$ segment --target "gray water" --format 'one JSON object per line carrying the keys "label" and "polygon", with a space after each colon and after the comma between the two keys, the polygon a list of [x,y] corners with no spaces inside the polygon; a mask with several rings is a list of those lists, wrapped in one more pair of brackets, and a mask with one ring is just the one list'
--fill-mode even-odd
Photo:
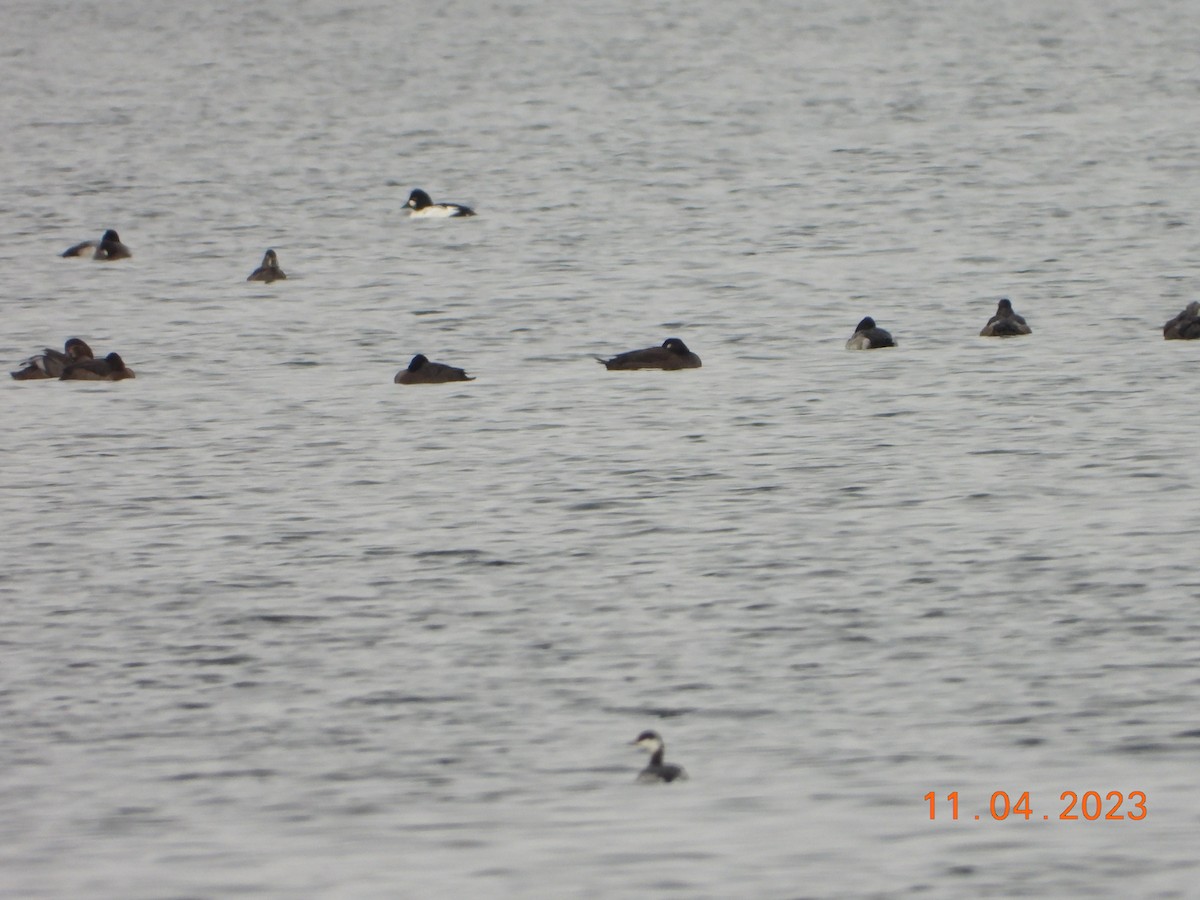
{"label": "gray water", "polygon": [[[121,354],[139,377],[118,384],[10,382],[3,389],[0,603],[0,896],[25,898],[794,897],[1197,896],[1200,488],[1195,475],[1197,345],[1161,341],[1160,325],[1196,296],[1200,243],[1200,8],[1189,2],[906,2],[515,4],[10,2],[0,32],[2,353],[9,366],[72,335]],[[678,335],[705,360],[699,371],[608,373],[590,358],[657,343]],[[1144,820],[1060,821],[1064,791],[1146,793]],[[633,784],[644,759],[627,742],[655,727],[691,780],[659,788]],[[401,388],[391,378],[418,351],[476,374],[470,384]],[[407,221],[401,205],[413,186],[480,211],[469,221]],[[108,265],[56,255],[111,226],[135,253]],[[1008,341],[976,337],[1002,295],[1032,322],[1032,337]],[[842,344],[864,314],[896,334],[897,350],[849,354]],[[992,820],[989,798],[1030,793],[1033,816]],[[277,249],[287,282],[246,284],[267,246]]]}

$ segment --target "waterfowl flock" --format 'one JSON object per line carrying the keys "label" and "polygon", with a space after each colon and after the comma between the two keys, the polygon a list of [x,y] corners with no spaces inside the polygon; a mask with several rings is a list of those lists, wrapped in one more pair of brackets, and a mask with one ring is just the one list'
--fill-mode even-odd
{"label": "waterfowl flock", "polygon": [[[94,380],[117,381],[136,377],[116,352],[97,359],[83,339],[70,338],[61,351],[48,348],[24,361],[11,375],[14,380]],[[670,337],[657,346],[623,352],[609,358],[595,357],[609,371],[654,369],[668,371],[701,368],[701,359],[680,338]],[[474,381],[462,368],[431,361],[420,352],[392,380],[397,384],[436,384]],[[61,253],[62,258],[86,257],[103,262],[132,258],[132,252],[114,229],[106,229],[100,239],[79,242]],[[415,187],[404,206],[411,218],[463,218],[477,215],[471,207],[454,203],[434,203],[426,191]],[[1009,298],[1000,298],[996,311],[979,333],[981,337],[1012,337],[1029,335],[1033,332],[1025,318],[1016,313]],[[847,350],[871,350],[897,347],[897,342],[890,332],[878,326],[873,317],[865,316],[845,344]],[[1193,301],[1162,327],[1165,340],[1200,340],[1200,301]],[[267,249],[259,266],[245,279],[249,282],[269,283],[287,279],[274,249]]]}
{"label": "waterfowl flock", "polygon": [[[97,359],[87,342],[74,336],[66,340],[62,351],[48,348],[24,361],[11,375],[14,380],[119,381],[137,377],[116,351]],[[609,371],[657,370],[670,371],[702,368],[701,359],[679,337],[668,337],[660,345],[623,352],[611,357],[594,357]],[[460,383],[476,380],[462,368],[431,360],[419,352],[393,378],[394,383],[404,385]],[[650,753],[649,763],[637,774],[637,783],[668,783],[687,780],[687,772],[680,766],[664,762],[665,742],[656,731],[643,731],[631,744]],[[100,239],[79,242],[61,253],[61,257],[113,261],[131,258],[133,254],[114,229],[105,230]],[[1016,313],[1009,298],[1000,298],[995,314],[989,318],[979,333],[981,337],[1015,337],[1033,334],[1025,318]],[[405,206],[411,218],[463,218],[477,215],[472,208],[456,203],[434,203],[427,192],[413,188]],[[862,318],[845,344],[847,350],[871,350],[897,347],[896,339],[870,316]],[[1162,326],[1165,340],[1200,340],[1200,301],[1193,301]],[[245,279],[249,282],[269,283],[287,279],[274,249],[267,249],[259,266]]]}

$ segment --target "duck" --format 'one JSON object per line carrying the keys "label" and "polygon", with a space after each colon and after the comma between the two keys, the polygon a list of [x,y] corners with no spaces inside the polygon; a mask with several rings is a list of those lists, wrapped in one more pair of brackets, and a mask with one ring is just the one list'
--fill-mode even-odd
{"label": "duck", "polygon": [[681,766],[663,763],[665,743],[658,733],[652,730],[645,730],[631,742],[632,745],[649,751],[651,755],[648,765],[638,774],[636,781],[640,783],[666,783],[687,780],[689,776]]}
{"label": "duck", "polygon": [[873,318],[868,316],[862,319],[856,327],[854,334],[846,343],[846,348],[853,350],[863,350],[895,347],[896,343],[890,333],[878,327]]}
{"label": "duck", "polygon": [[994,336],[1005,337],[1025,335],[1031,334],[1031,328],[1023,317],[1015,313],[1010,300],[1006,297],[999,300],[996,314],[990,318],[985,326],[980,332],[980,336]]}
{"label": "duck", "polygon": [[129,247],[122,243],[117,232],[111,229],[107,229],[99,241],[84,241],[69,248],[60,255],[66,258],[72,257],[89,256],[95,260],[116,260],[133,257]]}
{"label": "duck", "polygon": [[467,217],[477,215],[472,208],[463,205],[451,203],[434,203],[427,192],[419,188],[411,191],[410,195],[405,205],[409,209],[411,217],[441,218],[458,217]]}
{"label": "duck", "polygon": [[473,376],[468,376],[463,369],[435,362],[430,362],[424,354],[416,354],[407,367],[396,374],[394,378],[394,384],[424,384],[443,383],[475,380]]}
{"label": "duck", "polygon": [[67,365],[60,376],[60,380],[75,380],[116,381],[135,378],[134,372],[126,366],[121,357],[113,351],[102,359],[93,359],[83,360]]}
{"label": "duck", "polygon": [[1183,311],[1163,325],[1163,335],[1165,340],[1191,340],[1200,339],[1200,302],[1192,301]]}
{"label": "duck", "polygon": [[58,379],[67,366],[75,362],[94,359],[93,352],[85,342],[78,338],[69,338],[64,345],[64,351],[58,351],[51,348],[45,348],[42,354],[30,358],[22,363],[23,368],[10,373],[14,380]]}
{"label": "duck", "polygon": [[594,357],[609,370],[625,370],[648,369],[675,370],[690,368],[700,368],[702,364],[698,355],[689,350],[681,339],[672,337],[665,340],[661,346],[625,352],[608,359]]}
{"label": "duck", "polygon": [[261,265],[251,273],[246,280],[270,283],[276,280],[286,280],[287,276],[279,266],[276,252],[272,249],[268,249],[265,253]]}

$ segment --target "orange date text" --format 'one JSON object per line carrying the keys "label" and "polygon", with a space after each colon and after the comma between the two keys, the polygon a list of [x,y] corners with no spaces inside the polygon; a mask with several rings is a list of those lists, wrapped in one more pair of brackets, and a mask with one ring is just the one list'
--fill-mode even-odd
{"label": "orange date text", "polygon": [[[1147,795],[1139,790],[1124,792],[1113,790],[1103,794],[1094,790],[1079,792],[1068,790],[1061,793],[1057,804],[1047,811],[1036,810],[1029,791],[1020,792],[1015,798],[1008,792],[999,790],[992,793],[986,807],[986,813],[964,816],[975,821],[987,818],[998,821],[1016,818],[1049,821],[1052,817],[1064,821],[1142,821],[1148,816]],[[958,790],[948,793],[941,799],[931,790],[924,797],[929,806],[929,819],[946,818],[956,821],[960,818]]]}

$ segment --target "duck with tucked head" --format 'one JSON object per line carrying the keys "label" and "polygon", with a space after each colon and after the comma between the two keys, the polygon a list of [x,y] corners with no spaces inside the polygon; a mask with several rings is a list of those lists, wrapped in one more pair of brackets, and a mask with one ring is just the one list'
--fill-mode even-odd
{"label": "duck with tucked head", "polygon": [[1005,337],[1025,335],[1031,334],[1031,328],[1023,317],[1014,312],[1010,299],[1003,298],[999,301],[996,314],[992,316],[981,331],[979,336],[996,336]]}
{"label": "duck with tucked head", "polygon": [[408,367],[395,375],[394,384],[426,384],[471,381],[475,378],[467,375],[464,369],[429,361],[427,357],[422,354],[417,354],[410,362]]}
{"label": "duck with tucked head", "polygon": [[665,743],[658,733],[652,730],[643,731],[631,744],[651,752],[650,761],[637,777],[637,781],[641,783],[668,783],[678,780],[687,780],[688,776],[681,766],[664,763]]}
{"label": "duck with tucked head", "polygon": [[679,338],[667,338],[661,346],[625,352],[609,359],[595,357],[599,362],[605,365],[608,370],[626,370],[649,369],[674,370],[689,368],[701,368],[701,359],[694,353]]}
{"label": "duck with tucked head", "polygon": [[23,368],[9,374],[16,380],[56,379],[61,377],[65,368],[75,362],[93,359],[93,354],[89,346],[78,337],[66,340],[63,352],[46,347],[41,355],[34,356],[22,363]]}
{"label": "duck with tucked head", "polygon": [[73,363],[65,367],[59,380],[75,380],[116,381],[135,378],[134,372],[126,366],[123,360],[117,353],[113,352],[102,359],[88,359]]}
{"label": "duck with tucked head", "polygon": [[463,205],[451,203],[433,203],[428,193],[420,189],[413,189],[405,205],[412,217],[436,218],[467,217],[477,215],[472,208]]}
{"label": "duck with tucked head", "polygon": [[277,255],[273,249],[268,249],[264,255],[261,265],[248,276],[246,280],[269,283],[275,280],[286,280],[287,276],[279,266]]}
{"label": "duck with tucked head", "polygon": [[1163,326],[1164,340],[1191,340],[1200,339],[1200,302],[1193,301],[1182,311]]}
{"label": "duck with tucked head", "polygon": [[862,319],[857,326],[853,335],[846,343],[846,348],[853,350],[864,350],[895,347],[896,343],[889,332],[878,327],[873,318],[868,316]]}
{"label": "duck with tucked head", "polygon": [[122,243],[116,231],[110,229],[105,231],[100,241],[85,241],[69,248],[60,255],[64,257],[72,257],[89,256],[95,260],[115,260],[129,258],[133,255],[129,248]]}

